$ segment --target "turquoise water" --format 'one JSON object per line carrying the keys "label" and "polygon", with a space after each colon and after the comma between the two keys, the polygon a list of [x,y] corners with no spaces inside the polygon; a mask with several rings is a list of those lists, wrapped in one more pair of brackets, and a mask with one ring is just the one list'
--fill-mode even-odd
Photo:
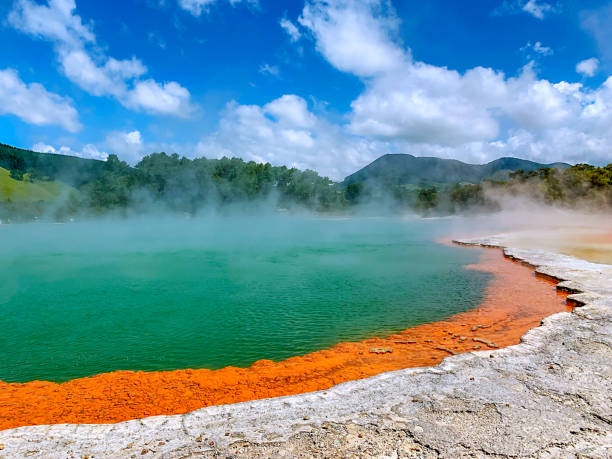
{"label": "turquoise water", "polygon": [[0,225],[0,380],[20,383],[36,379],[60,381],[116,370],[165,370],[181,368],[219,368],[230,365],[244,367],[260,359],[279,360],[332,346],[339,342],[386,334],[422,323],[439,320],[477,306],[489,275],[463,269],[466,264],[477,261],[478,250],[438,245],[432,240],[447,231],[445,222],[399,219],[329,219],[310,217],[273,216],[264,218],[147,219],[56,224]]}

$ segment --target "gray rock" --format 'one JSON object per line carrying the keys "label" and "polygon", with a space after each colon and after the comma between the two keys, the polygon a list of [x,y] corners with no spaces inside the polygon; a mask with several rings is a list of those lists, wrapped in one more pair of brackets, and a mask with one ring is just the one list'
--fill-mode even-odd
{"label": "gray rock", "polygon": [[[185,415],[154,417],[108,425],[64,425],[24,427],[0,432],[1,457],[43,457],[47,458],[90,457],[387,457],[525,457],[544,458],[575,457],[612,458],[612,266],[593,263],[545,251],[504,248],[505,254],[535,266],[538,272],[562,280],[559,286],[574,293],[570,297],[584,306],[546,318],[541,326],[526,333],[518,345],[496,350],[484,350],[449,356],[437,367],[407,369],[338,385],[326,391],[201,409]],[[503,246],[507,236],[499,235],[491,238],[460,241],[467,244]]]}

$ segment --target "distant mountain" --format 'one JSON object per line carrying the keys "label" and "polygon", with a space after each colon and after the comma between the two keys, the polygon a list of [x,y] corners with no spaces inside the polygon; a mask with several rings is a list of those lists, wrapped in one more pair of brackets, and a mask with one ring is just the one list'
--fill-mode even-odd
{"label": "distant mountain", "polygon": [[344,178],[343,184],[348,185],[360,182],[374,182],[385,185],[401,185],[410,184],[415,185],[436,183],[443,184],[465,182],[477,183],[487,178],[504,180],[510,172],[518,170],[530,171],[546,167],[564,169],[570,167],[570,164],[562,163],[542,164],[531,161],[510,157],[501,158],[483,165],[468,164],[457,160],[432,157],[417,157],[407,154],[389,154],[382,156],[360,170]]}

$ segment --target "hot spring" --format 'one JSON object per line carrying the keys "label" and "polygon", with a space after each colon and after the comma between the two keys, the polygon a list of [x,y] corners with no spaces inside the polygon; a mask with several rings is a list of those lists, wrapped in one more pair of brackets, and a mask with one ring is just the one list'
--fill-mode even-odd
{"label": "hot spring", "polygon": [[490,274],[463,268],[477,261],[480,251],[438,244],[434,240],[449,231],[449,221],[396,218],[329,218],[278,215],[265,217],[151,218],[78,222],[66,224],[43,223],[0,226],[0,273],[3,282],[0,292],[0,380],[13,383],[35,380],[61,381],[117,370],[139,370],[150,371],[195,368],[245,367],[260,359],[280,360],[330,347],[336,343],[386,335],[417,325],[442,319],[478,306]]}

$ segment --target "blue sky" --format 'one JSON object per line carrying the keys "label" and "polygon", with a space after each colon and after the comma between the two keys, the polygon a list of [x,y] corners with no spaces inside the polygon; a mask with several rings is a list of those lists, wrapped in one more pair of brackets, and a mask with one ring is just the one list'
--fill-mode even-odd
{"label": "blue sky", "polygon": [[152,151],[177,152],[186,156],[234,156],[313,169],[338,180],[386,152],[455,158],[479,164],[502,156],[516,156],[544,162],[554,161],[612,163],[612,40],[612,2],[608,0],[471,0],[467,1],[309,0],[131,0],[102,2],[90,0],[2,0],[0,8],[0,142],[36,150],[99,158],[113,152],[132,164]]}

